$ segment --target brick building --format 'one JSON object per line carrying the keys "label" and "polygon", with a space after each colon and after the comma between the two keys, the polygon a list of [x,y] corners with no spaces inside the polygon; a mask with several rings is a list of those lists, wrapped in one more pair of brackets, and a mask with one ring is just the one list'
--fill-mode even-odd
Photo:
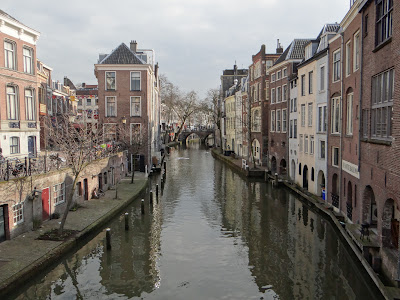
{"label": "brick building", "polygon": [[5,157],[22,157],[37,154],[40,141],[40,127],[38,124],[39,117],[38,110],[38,84],[36,74],[36,43],[39,37],[40,33],[33,29],[21,23],[0,9],[0,35],[2,42],[0,45],[0,146]]}
{"label": "brick building", "polygon": [[145,171],[146,166],[150,169],[154,162],[160,161],[160,104],[158,70],[158,64],[155,64],[155,55],[154,50],[144,50],[138,49],[136,41],[131,41],[129,48],[123,43],[107,55],[101,53],[98,63],[94,65],[96,75],[98,82],[98,98],[99,122],[104,124],[106,140],[111,141],[118,139],[117,134],[118,128],[123,128],[129,131],[129,135],[132,143],[138,143],[142,146],[139,152],[139,165],[141,171]]}
{"label": "brick building", "polygon": [[271,68],[268,68],[270,97],[269,107],[270,117],[270,126],[267,131],[269,135],[268,142],[268,154],[269,168],[272,173],[277,173],[280,175],[286,175],[288,158],[288,140],[287,136],[289,113],[288,115],[289,91],[289,79],[293,77],[297,72],[297,65],[304,59],[304,46],[311,40],[307,39],[295,39],[286,49]]}
{"label": "brick building", "polygon": [[260,165],[266,165],[268,160],[268,147],[269,109],[267,102],[269,99],[269,88],[268,84],[269,80],[269,75],[267,74],[267,70],[272,67],[275,62],[283,52],[283,50],[278,41],[278,46],[275,54],[268,54],[265,49],[265,45],[262,45],[259,52],[252,56],[252,63],[249,68],[249,95],[248,99],[250,107],[250,133],[251,149],[252,149],[255,162]]}
{"label": "brick building", "polygon": [[393,280],[398,278],[396,261],[390,261],[391,257],[397,259],[398,235],[399,222],[400,218],[398,190],[400,185],[400,154],[398,141],[400,137],[400,95],[399,91],[400,85],[398,74],[400,67],[400,2],[387,0],[371,1],[364,0],[359,4],[361,33],[362,57],[360,72],[362,77],[360,89],[360,113],[362,122],[360,152],[361,165],[360,170],[359,201],[359,221],[371,223],[376,228],[381,244],[381,254],[383,265],[387,270]]}
{"label": "brick building", "polygon": [[329,107],[328,140],[328,189],[329,201],[353,222],[360,222],[359,213],[361,205],[358,201],[359,181],[360,176],[359,169],[360,164],[359,157],[359,113],[360,91],[361,37],[360,30],[361,18],[358,12],[358,1],[356,1],[339,24],[341,28],[337,34],[329,40],[329,67],[330,71],[329,78],[329,93],[330,103]]}

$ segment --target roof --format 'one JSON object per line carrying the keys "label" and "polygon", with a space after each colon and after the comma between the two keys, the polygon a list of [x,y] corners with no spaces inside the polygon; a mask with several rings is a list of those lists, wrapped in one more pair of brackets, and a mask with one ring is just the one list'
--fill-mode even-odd
{"label": "roof", "polygon": [[304,57],[304,46],[312,40],[310,39],[294,39],[292,42],[285,50],[282,54],[276,61],[274,65],[276,65],[280,63],[285,60],[294,59],[303,59]]}
{"label": "roof", "polygon": [[145,62],[138,57],[132,50],[123,43],[122,43],[101,61],[100,64],[145,64]]}
{"label": "roof", "polygon": [[7,13],[0,9],[0,15],[1,15],[7,18],[12,20],[13,21],[18,23],[23,26],[32,30],[37,31],[31,28],[32,27],[27,26],[16,19]]}

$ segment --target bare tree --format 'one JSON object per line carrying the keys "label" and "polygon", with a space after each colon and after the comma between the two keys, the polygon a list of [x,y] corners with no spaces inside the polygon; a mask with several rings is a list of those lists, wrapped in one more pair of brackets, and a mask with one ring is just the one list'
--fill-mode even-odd
{"label": "bare tree", "polygon": [[177,116],[179,120],[180,124],[180,126],[176,134],[174,140],[176,141],[178,137],[182,131],[184,127],[186,122],[190,117],[198,108],[198,97],[196,92],[194,91],[190,91],[174,103],[173,109]]}
{"label": "bare tree", "polygon": [[103,131],[99,128],[96,130],[87,130],[80,128],[75,128],[71,122],[68,115],[61,115],[54,117],[47,117],[45,120],[45,124],[47,135],[47,141],[49,148],[59,152],[57,152],[57,158],[61,159],[61,157],[65,159],[71,170],[72,176],[72,186],[66,198],[66,205],[59,229],[59,234],[62,234],[67,217],[73,201],[74,192],[80,175],[96,154],[94,146],[97,146],[100,142],[102,140],[100,136]]}
{"label": "bare tree", "polygon": [[147,145],[148,147],[147,138],[147,133],[145,129],[139,124],[123,124],[122,126],[118,126],[117,131],[117,142],[121,149],[122,150],[127,150],[128,153],[133,160],[132,163],[132,168],[131,183],[133,183],[134,177],[135,164],[136,160],[135,158],[138,154],[142,153],[146,153]]}
{"label": "bare tree", "polygon": [[[215,140],[214,142],[217,147],[221,147],[222,143],[222,132],[221,127],[222,113],[220,99],[220,93],[219,89],[215,88],[212,88],[207,91],[206,101],[208,105],[208,108],[212,117],[212,120],[215,126],[214,135]],[[216,138],[218,134],[219,144]]]}

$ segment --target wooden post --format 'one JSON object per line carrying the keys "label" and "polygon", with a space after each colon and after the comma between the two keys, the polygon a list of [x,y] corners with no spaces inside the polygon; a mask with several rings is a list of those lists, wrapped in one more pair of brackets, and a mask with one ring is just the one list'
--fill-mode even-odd
{"label": "wooden post", "polygon": [[129,214],[126,212],[124,216],[125,222],[125,230],[129,230]]}
{"label": "wooden post", "polygon": [[110,250],[111,248],[111,230],[112,229],[108,228],[106,230],[106,244],[107,250]]}
{"label": "wooden post", "polygon": [[156,184],[156,197],[158,200],[159,192],[159,186],[160,185]]}
{"label": "wooden post", "polygon": [[151,208],[153,205],[153,193],[151,189],[149,196],[149,200]]}

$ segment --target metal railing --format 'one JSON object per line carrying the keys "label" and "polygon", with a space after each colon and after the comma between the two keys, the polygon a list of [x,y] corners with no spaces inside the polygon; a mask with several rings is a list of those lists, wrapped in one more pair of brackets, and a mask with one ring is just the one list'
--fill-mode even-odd
{"label": "metal railing", "polygon": [[[56,152],[51,152],[47,155],[41,155],[37,157],[11,158],[6,158],[0,157],[0,181],[7,181],[14,178],[23,177],[46,173],[52,171],[68,167],[72,165],[62,153]],[[98,146],[92,148],[88,154],[88,161],[91,161],[108,157],[115,155],[118,152],[123,150],[118,146],[108,144],[104,147]]]}

